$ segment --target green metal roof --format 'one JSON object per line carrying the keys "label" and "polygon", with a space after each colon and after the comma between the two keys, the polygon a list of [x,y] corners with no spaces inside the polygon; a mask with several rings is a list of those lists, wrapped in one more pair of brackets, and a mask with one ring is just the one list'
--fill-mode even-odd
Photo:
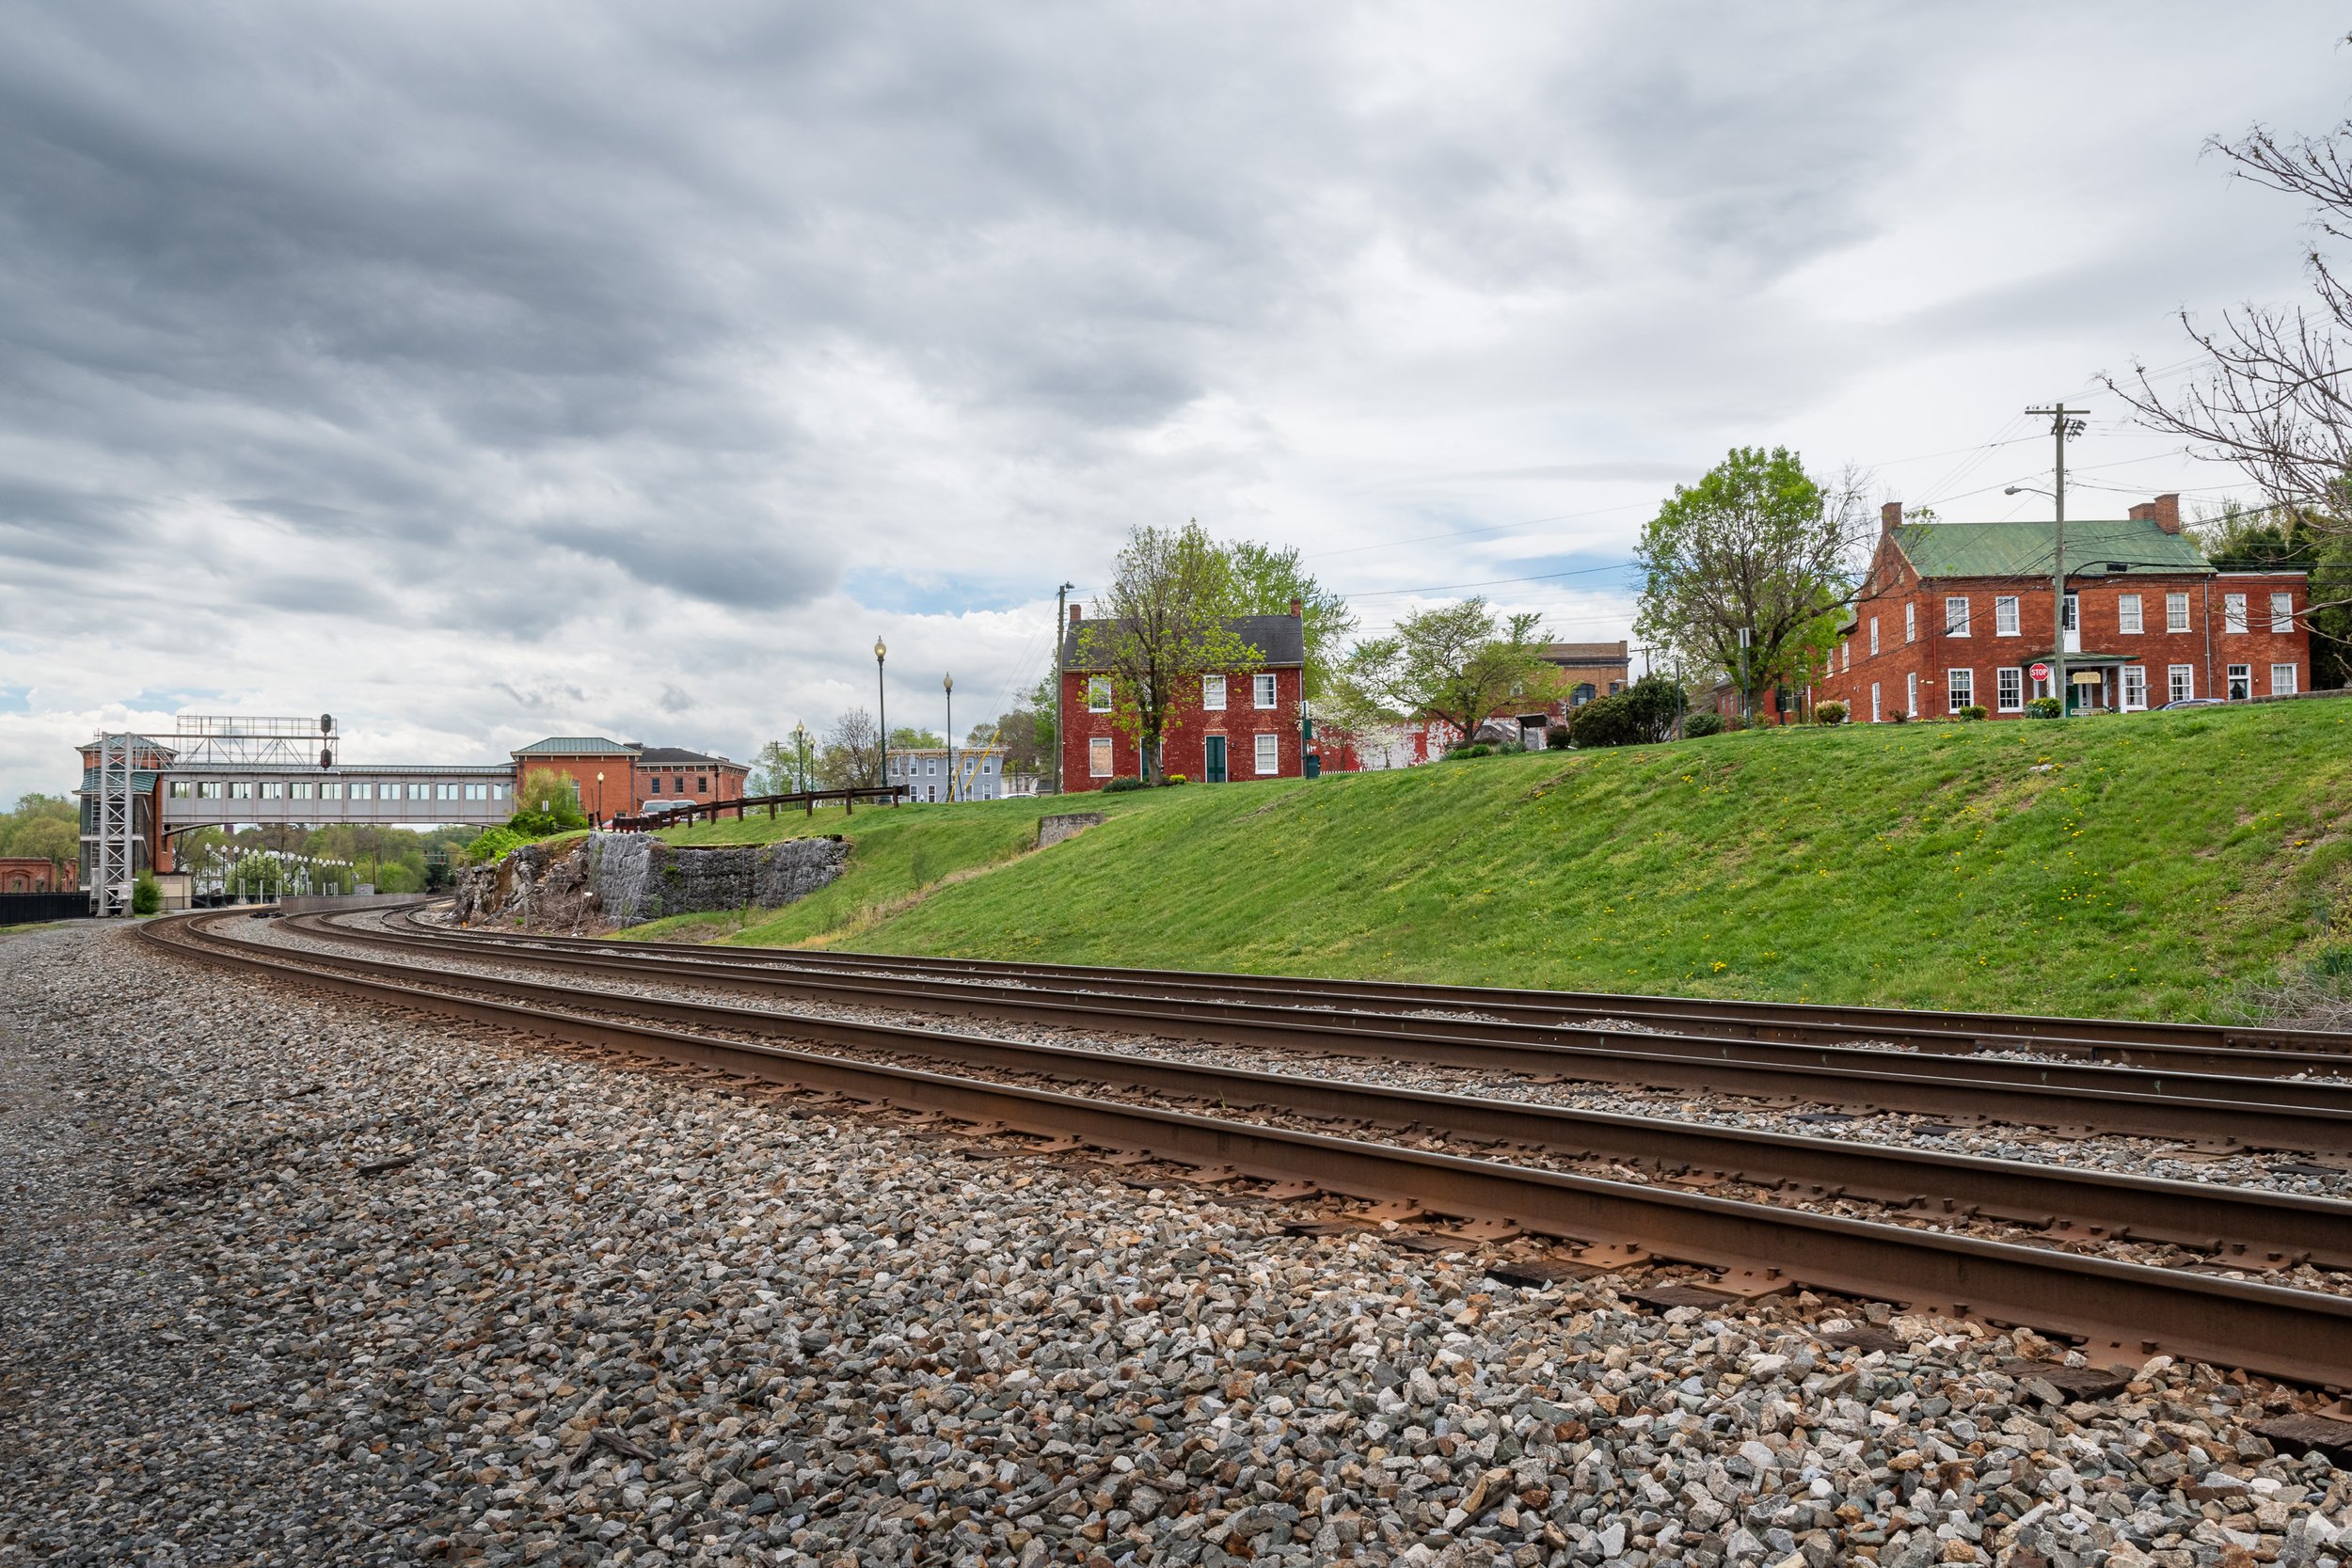
{"label": "green metal roof", "polygon": [[548,755],[576,756],[586,755],[636,755],[638,749],[602,737],[548,737],[515,751],[513,756]]}
{"label": "green metal roof", "polygon": [[[2049,577],[2053,570],[2054,523],[2039,522],[1903,524],[1893,531],[1896,544],[1919,576],[1926,578]],[[2129,562],[2129,571],[2102,576],[2208,575],[2214,570],[2191,537],[2164,531],[2153,519],[2069,520],[2064,534],[2069,573],[2105,562]]]}

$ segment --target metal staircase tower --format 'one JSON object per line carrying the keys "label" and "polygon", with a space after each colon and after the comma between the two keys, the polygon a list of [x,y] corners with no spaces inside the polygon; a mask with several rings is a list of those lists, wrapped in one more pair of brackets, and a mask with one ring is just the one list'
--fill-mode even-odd
{"label": "metal staircase tower", "polygon": [[130,915],[136,873],[136,833],[135,818],[135,772],[138,750],[146,741],[129,733],[102,733],[99,740],[92,837],[95,847],[90,893],[95,916]]}

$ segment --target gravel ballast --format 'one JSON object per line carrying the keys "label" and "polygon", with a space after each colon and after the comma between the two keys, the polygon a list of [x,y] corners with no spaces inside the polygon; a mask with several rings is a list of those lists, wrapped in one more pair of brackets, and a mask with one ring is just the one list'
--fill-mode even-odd
{"label": "gravel ballast", "polygon": [[231,978],[144,951],[126,929],[81,924],[0,942],[0,1562],[1297,1563],[1523,1564],[2335,1563],[2352,1522],[2352,1481],[2320,1455],[2275,1451],[2255,1426],[2324,1402],[2313,1394],[2157,1358],[2108,1391],[2084,1387],[2039,1338],[1804,1295],[1677,1306],[1636,1303],[1655,1272],[1502,1283],[1499,1253],[1353,1212],[1193,1185],[1164,1167],[1062,1163],[914,1121]]}

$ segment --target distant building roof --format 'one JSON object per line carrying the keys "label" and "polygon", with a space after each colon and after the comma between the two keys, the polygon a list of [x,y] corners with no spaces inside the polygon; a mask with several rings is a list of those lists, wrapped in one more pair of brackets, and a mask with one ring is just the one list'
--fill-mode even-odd
{"label": "distant building roof", "polygon": [[[1304,664],[1303,627],[1300,620],[1288,614],[1228,617],[1224,625],[1256,649],[1264,667],[1297,666]],[[1091,626],[1107,626],[1111,623],[1076,621],[1065,627],[1063,650],[1064,667],[1077,671],[1102,667],[1099,660],[1090,661],[1085,657],[1086,628]]]}
{"label": "distant building roof", "polygon": [[539,756],[636,756],[639,748],[598,736],[563,736],[545,738],[511,752],[514,757]]}
{"label": "distant building roof", "polygon": [[1548,644],[1539,656],[1543,661],[1561,666],[1611,664],[1625,665],[1629,663],[1628,642],[1620,641],[1613,642],[1558,642]]}
{"label": "distant building roof", "polygon": [[[2054,522],[1905,523],[1891,531],[1895,544],[1921,578],[1930,578],[2049,577],[2054,569]],[[2153,517],[2106,520],[2069,520],[2064,531],[2068,573],[2106,562],[2129,563],[2127,571],[2105,576],[2209,575],[2214,571],[2191,536],[2167,531]]]}

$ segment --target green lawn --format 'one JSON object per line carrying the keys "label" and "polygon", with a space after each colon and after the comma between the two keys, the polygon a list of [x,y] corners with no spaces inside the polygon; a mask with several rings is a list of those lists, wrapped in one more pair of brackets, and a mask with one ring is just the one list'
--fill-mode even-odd
{"label": "green lawn", "polygon": [[[738,842],[807,831],[844,832],[856,841],[850,872],[833,887],[727,938],[758,944],[808,942],[881,951],[1912,1006],[2159,1017],[2225,1016],[2240,984],[2352,943],[2352,699],[2049,722],[1870,726],[1728,736],[1665,747],[1499,757],[1393,772],[1099,797],[917,808],[699,827],[670,835],[680,842]],[[1056,809],[1105,809],[1110,821],[1053,850],[1026,854],[1038,815]]]}

